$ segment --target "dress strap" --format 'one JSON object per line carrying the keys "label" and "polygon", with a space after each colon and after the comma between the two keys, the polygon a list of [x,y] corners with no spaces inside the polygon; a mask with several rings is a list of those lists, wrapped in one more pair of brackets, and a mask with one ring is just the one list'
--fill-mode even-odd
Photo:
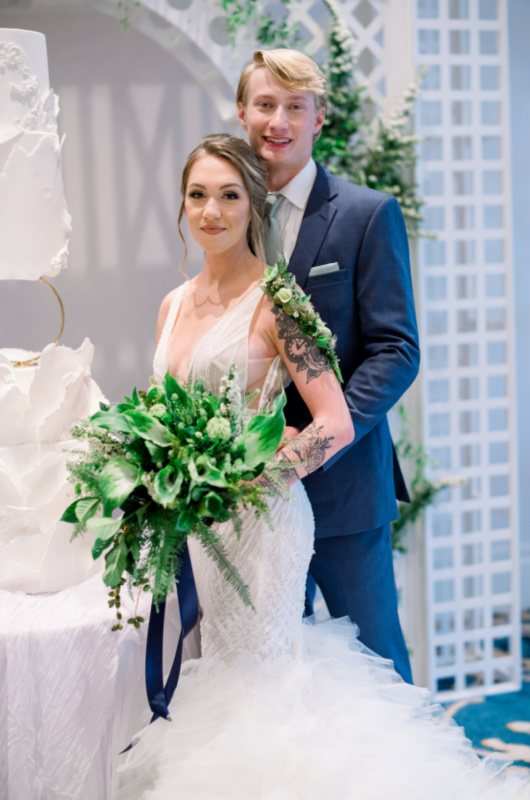
{"label": "dress strap", "polygon": [[168,367],[167,358],[167,347],[170,335],[175,323],[180,307],[186,283],[183,283],[175,290],[157,347],[155,353],[153,364],[153,371],[155,380],[159,382],[163,379]]}

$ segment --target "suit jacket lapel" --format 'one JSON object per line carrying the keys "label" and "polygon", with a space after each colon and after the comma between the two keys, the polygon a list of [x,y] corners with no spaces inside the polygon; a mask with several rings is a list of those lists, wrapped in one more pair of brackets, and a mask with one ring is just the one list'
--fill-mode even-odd
{"label": "suit jacket lapel", "polygon": [[317,174],[306,208],[295,247],[289,263],[289,269],[295,275],[297,282],[301,288],[305,287],[310,269],[314,266],[317,256],[337,209],[337,208],[330,200],[337,195],[330,187],[330,176],[321,165],[317,163]]}

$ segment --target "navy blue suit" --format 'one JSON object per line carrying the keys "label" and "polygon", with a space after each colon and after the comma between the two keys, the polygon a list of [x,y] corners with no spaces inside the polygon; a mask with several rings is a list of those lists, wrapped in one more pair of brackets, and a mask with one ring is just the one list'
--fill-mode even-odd
{"label": "navy blue suit", "polygon": [[[338,179],[319,165],[289,267],[327,324],[338,337],[337,352],[344,381],[344,391],[355,429],[355,441],[327,462],[322,469],[303,479],[315,514],[316,530],[315,553],[309,571],[320,587],[332,616],[347,615],[360,626],[360,640],[377,653],[392,659],[405,680],[411,680],[408,656],[399,624],[390,539],[390,521],[397,517],[397,500],[409,499],[392,443],[386,414],[415,379],[419,366],[419,347],[409,262],[408,243],[402,214],[396,198]],[[312,419],[293,383],[288,390],[287,423],[302,429]],[[341,270],[308,277],[312,266],[337,262]]]}

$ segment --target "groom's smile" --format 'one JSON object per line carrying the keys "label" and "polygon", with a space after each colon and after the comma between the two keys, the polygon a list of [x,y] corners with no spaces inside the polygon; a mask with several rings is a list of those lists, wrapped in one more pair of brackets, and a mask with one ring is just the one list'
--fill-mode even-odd
{"label": "groom's smile", "polygon": [[264,140],[269,144],[274,147],[284,147],[290,143],[291,139],[287,138],[275,138],[264,136]]}

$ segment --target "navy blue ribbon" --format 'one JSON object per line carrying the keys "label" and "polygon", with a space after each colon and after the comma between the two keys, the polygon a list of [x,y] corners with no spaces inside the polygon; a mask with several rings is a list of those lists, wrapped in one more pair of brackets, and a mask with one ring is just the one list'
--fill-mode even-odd
{"label": "navy blue ribbon", "polygon": [[[198,599],[189,552],[186,544],[182,557],[182,566],[177,578],[177,588],[181,625],[181,630],[173,663],[165,687],[163,677],[163,639],[166,601],[158,603],[158,609],[152,602],[147,637],[145,674],[147,695],[150,708],[153,713],[150,724],[160,717],[170,720],[168,707],[179,680],[181,667],[184,638],[192,631],[198,620]],[[129,751],[136,742],[134,740],[122,753]]]}

